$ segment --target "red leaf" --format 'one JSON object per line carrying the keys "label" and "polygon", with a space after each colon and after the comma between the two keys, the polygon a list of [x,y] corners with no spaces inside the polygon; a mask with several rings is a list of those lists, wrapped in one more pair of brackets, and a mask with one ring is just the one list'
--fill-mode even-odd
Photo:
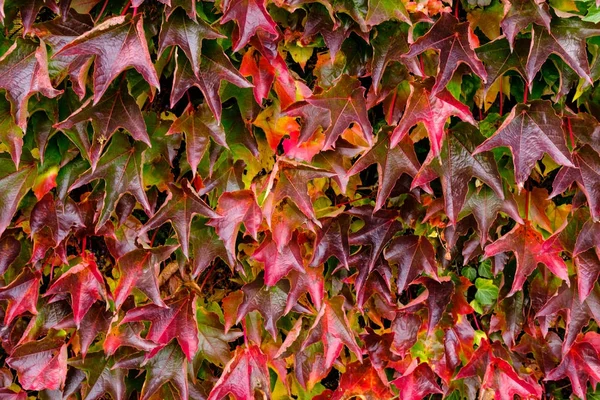
{"label": "red leaf", "polygon": [[8,305],[4,319],[4,325],[9,325],[18,316],[28,311],[35,315],[37,314],[37,303],[39,292],[41,275],[41,271],[34,271],[26,267],[9,285],[0,288],[0,300],[8,300]]}
{"label": "red leaf", "polygon": [[265,8],[264,0],[226,0],[222,5],[224,12],[221,20],[221,24],[231,21],[235,21],[237,26],[234,36],[233,51],[237,52],[247,45],[251,38],[256,34],[259,29],[278,37],[276,25],[267,12]]}

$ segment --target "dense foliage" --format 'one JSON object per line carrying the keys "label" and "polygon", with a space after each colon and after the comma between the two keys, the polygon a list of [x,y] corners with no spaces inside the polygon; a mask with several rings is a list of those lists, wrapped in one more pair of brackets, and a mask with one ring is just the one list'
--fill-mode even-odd
{"label": "dense foliage", "polygon": [[586,0],[486,0],[450,2],[435,0],[0,0],[0,274],[1,399],[92,399],[353,398],[491,398],[592,397],[600,377],[600,122],[600,24],[600,5]]}

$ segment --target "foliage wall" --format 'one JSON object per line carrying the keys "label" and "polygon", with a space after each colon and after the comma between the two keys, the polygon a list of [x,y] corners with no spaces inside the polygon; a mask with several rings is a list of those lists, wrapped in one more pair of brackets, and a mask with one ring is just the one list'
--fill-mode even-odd
{"label": "foliage wall", "polygon": [[470,398],[592,398],[600,376],[600,122],[600,7],[596,2],[565,0],[468,0],[456,2],[417,0],[0,0],[0,338],[0,398],[5,399],[212,399],[341,399],[361,395],[371,399]]}

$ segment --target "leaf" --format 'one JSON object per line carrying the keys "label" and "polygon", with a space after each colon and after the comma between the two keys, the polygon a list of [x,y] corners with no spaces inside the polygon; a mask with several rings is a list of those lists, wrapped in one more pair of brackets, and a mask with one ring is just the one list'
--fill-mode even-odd
{"label": "leaf", "polygon": [[186,55],[192,66],[192,70],[196,76],[199,76],[202,54],[202,44],[203,40],[219,39],[225,37],[216,31],[209,25],[201,19],[189,18],[182,12],[174,11],[163,21],[159,37],[158,54],[162,54],[169,46],[178,46]]}
{"label": "leaf", "polygon": [[588,323],[591,317],[596,321],[600,320],[600,289],[598,285],[594,285],[593,289],[585,300],[581,301],[575,288],[575,285],[568,285],[565,283],[561,287],[556,295],[548,300],[546,304],[537,312],[536,317],[541,317],[554,315],[560,312],[564,313],[566,324],[566,331],[562,347],[563,358],[575,342],[577,337],[581,331]]}
{"label": "leaf", "polygon": [[37,303],[40,285],[41,272],[26,268],[9,284],[0,288],[0,300],[8,300],[8,306],[5,313],[4,320],[4,325],[8,326],[16,317],[28,311],[33,315],[37,315]]}
{"label": "leaf", "polygon": [[65,381],[67,370],[67,347],[62,338],[48,336],[41,340],[29,342],[15,348],[11,354],[6,360],[7,365],[16,370],[17,370],[20,384],[26,390],[56,390],[62,387]]}
{"label": "leaf", "polygon": [[327,171],[304,164],[295,163],[279,160],[273,169],[270,177],[269,186],[273,187],[273,181],[277,178],[277,182],[272,190],[273,194],[273,202],[275,205],[287,198],[293,201],[300,211],[307,217],[312,220],[318,225],[320,225],[317,220],[312,203],[313,203],[308,194],[307,183],[312,180],[317,178],[334,176],[334,174]]}
{"label": "leaf", "polygon": [[551,30],[550,24],[551,20],[551,16],[548,10],[548,5],[545,3],[539,3],[533,0],[513,0],[509,2],[510,7],[505,7],[505,14],[501,24],[502,30],[506,37],[511,47],[511,51],[514,50],[514,45],[517,34],[532,23],[536,25],[544,27],[549,31]]}
{"label": "leaf", "polygon": [[328,218],[322,221],[322,228],[318,230],[313,247],[313,254],[310,262],[310,266],[315,267],[324,264],[331,256],[335,256],[342,265],[348,270],[348,260],[350,252],[349,247],[348,235],[350,224],[350,219],[347,215],[343,214],[334,218]]}
{"label": "leaf", "polygon": [[464,124],[451,131],[440,149],[439,157],[434,157],[433,152],[429,154],[423,166],[413,180],[412,187],[421,186],[428,183],[437,175],[441,178],[446,214],[453,226],[457,223],[460,212],[463,208],[467,194],[469,182],[474,176],[488,185],[500,199],[504,199],[503,185],[494,159],[491,153],[472,155],[473,150],[483,141],[483,137],[479,135],[477,130],[468,125]]}
{"label": "leaf", "polygon": [[547,374],[546,379],[551,380],[559,380],[568,377],[574,394],[580,398],[585,399],[589,380],[596,382],[600,380],[600,361],[597,350],[589,343],[583,340],[573,344],[558,366],[552,370]]}
{"label": "leaf", "polygon": [[85,372],[87,377],[87,387],[85,399],[90,400],[96,400],[108,393],[116,400],[125,399],[126,391],[126,387],[124,381],[125,374],[123,369],[117,368],[113,369],[114,361],[105,357],[104,352],[96,352],[86,356],[85,358],[69,361],[69,365]]}
{"label": "leaf", "polygon": [[[118,129],[122,128],[129,132],[134,139],[141,141],[150,146],[151,144],[142,114],[134,99],[128,92],[125,86],[121,86],[118,90],[111,91],[100,101],[93,104],[90,99],[63,121],[53,126],[62,131],[73,130],[78,142],[82,144],[93,170],[95,170],[106,144]],[[83,128],[86,121],[90,121],[94,132],[91,142],[88,137],[87,131]]]}
{"label": "leaf", "polygon": [[484,64],[488,77],[485,87],[485,92],[487,92],[497,80],[504,76],[509,71],[515,71],[521,75],[524,80],[528,78],[527,65],[530,49],[529,41],[525,39],[517,39],[514,48],[511,47],[511,43],[504,37],[500,37],[477,48],[476,51],[478,57]]}
{"label": "leaf", "polygon": [[400,389],[400,392],[403,399],[412,400],[421,399],[430,394],[443,393],[437,384],[435,375],[429,366],[425,363],[418,364],[415,362],[404,374],[404,375],[391,382],[395,386]]}
{"label": "leaf", "polygon": [[0,239],[0,275],[3,275],[10,266],[17,258],[21,250],[21,243],[17,239],[12,236],[5,236]]}
{"label": "leaf", "polygon": [[141,393],[141,399],[146,400],[150,399],[163,385],[170,383],[177,391],[180,397],[184,399],[188,398],[189,386],[187,376],[187,360],[185,355],[180,348],[173,341],[161,349],[161,350],[145,364],[146,376]]}
{"label": "leaf", "polygon": [[104,286],[104,281],[93,257],[84,255],[81,260],[71,267],[56,280],[52,284],[46,292],[44,296],[64,294],[69,294],[72,300],[71,303],[73,311],[75,323],[78,329],[83,318],[90,309],[96,300],[102,299],[106,297]]}
{"label": "leaf", "polygon": [[305,272],[303,261],[298,244],[297,240],[291,240],[288,245],[279,250],[275,241],[269,236],[267,236],[251,257],[259,262],[264,264],[264,278],[265,284],[269,287],[273,286],[293,270],[301,272]]}
{"label": "leaf", "polygon": [[252,86],[238,71],[231,63],[229,59],[225,54],[218,43],[211,41],[204,43],[202,55],[198,73],[194,74],[190,61],[186,58],[179,55],[179,51],[175,52],[176,66],[170,99],[171,109],[181,99],[188,89],[194,86],[198,87],[202,92],[207,103],[214,115],[217,121],[221,121],[222,106],[219,91],[221,85],[221,81],[225,80],[241,88],[248,88]]}
{"label": "leaf", "polygon": [[353,333],[350,328],[346,315],[343,310],[344,298],[340,295],[327,300],[325,300],[301,347],[301,352],[313,343],[322,343],[324,351],[326,369],[329,369],[340,354],[345,344],[356,356],[360,360],[362,360],[362,352],[360,348],[357,344]]}
{"label": "leaf", "polygon": [[277,322],[284,314],[289,288],[289,284],[285,281],[281,281],[273,285],[265,285],[264,279],[260,275],[256,280],[243,286],[244,299],[238,309],[236,323],[238,323],[244,319],[249,312],[254,311],[259,311],[264,318],[264,328],[270,333],[274,340],[277,340]]}
{"label": "leaf", "polygon": [[0,101],[0,141],[7,146],[12,160],[18,170],[19,167],[23,144],[23,138],[24,132],[15,122],[10,109],[10,104],[5,101]]}
{"label": "leaf", "polygon": [[252,345],[244,348],[238,347],[234,356],[225,367],[223,373],[211,391],[208,400],[218,400],[230,394],[237,400],[254,398],[254,395],[262,393],[267,396],[270,395],[269,372],[267,366],[267,359],[258,346]]}
{"label": "leaf", "polygon": [[132,18],[128,16],[119,16],[108,19],[64,46],[56,55],[70,56],[83,55],[95,55],[94,68],[94,89],[93,104],[97,105],[113,80],[122,72],[131,67],[135,68],[151,86],[160,89],[158,77],[151,61],[146,39],[144,35],[143,20],[141,14]]}
{"label": "leaf", "polygon": [[183,114],[173,122],[166,135],[171,135],[184,132],[186,141],[186,155],[194,177],[196,176],[197,169],[200,162],[210,143],[210,137],[214,142],[223,147],[228,148],[225,135],[223,128],[215,118],[210,109],[204,104],[195,110],[191,105],[187,107]]}
{"label": "leaf", "polygon": [[390,138],[383,132],[381,132],[377,141],[374,145],[355,162],[351,169],[347,171],[347,176],[352,176],[364,170],[369,166],[376,163],[378,167],[378,189],[374,212],[382,208],[389,197],[398,179],[404,174],[415,177],[420,167],[420,164],[415,153],[412,141],[407,136],[403,139],[394,147],[390,147]]}
{"label": "leaf", "polygon": [[411,90],[405,112],[402,118],[394,130],[391,136],[391,148],[395,147],[408,133],[411,127],[418,123],[422,122],[427,130],[432,150],[433,156],[438,156],[441,151],[441,147],[445,136],[444,127],[447,121],[450,116],[457,116],[464,121],[475,125],[475,122],[468,107],[456,100],[447,90],[443,89],[436,94],[430,90],[430,82],[426,81],[423,83],[415,82],[411,84]]}
{"label": "leaf", "polygon": [[513,159],[516,183],[521,189],[537,161],[541,159],[546,152],[554,161],[565,166],[574,167],[569,150],[566,146],[563,132],[561,126],[561,120],[553,110],[550,102],[542,100],[535,100],[527,104],[517,104],[494,135],[477,147],[473,153],[474,155],[501,146],[509,147],[513,155]]}
{"label": "leaf", "polygon": [[530,224],[526,221],[525,225],[517,225],[508,233],[493,243],[487,245],[485,249],[485,256],[490,257],[500,253],[510,251],[514,253],[517,260],[517,268],[511,291],[508,296],[513,295],[516,291],[521,289],[527,278],[537,267],[540,263],[545,265],[551,272],[564,281],[569,283],[569,281],[566,264],[559,254],[563,250],[557,240],[557,236],[552,236],[548,240],[544,240],[541,234],[533,229]]}
{"label": "leaf", "polygon": [[330,116],[331,122],[329,126],[323,126],[326,139],[323,148],[326,149],[334,145],[338,138],[349,126],[352,123],[359,125],[362,130],[362,133],[367,143],[371,143],[372,127],[367,115],[367,110],[364,96],[365,90],[361,85],[359,81],[347,75],[342,75],[341,77],[333,87],[322,93],[314,95],[305,100],[310,104],[328,110]]}
{"label": "leaf", "polygon": [[27,106],[29,98],[37,92],[49,98],[54,98],[63,92],[53,88],[49,76],[46,46],[42,41],[39,45],[29,41],[19,39],[8,49],[0,59],[0,88],[6,89],[6,96],[10,103],[12,111],[15,116],[15,123],[25,132],[27,125],[28,110]]}
{"label": "leaf", "polygon": [[393,19],[405,22],[411,24],[411,21],[403,3],[399,3],[391,0],[369,0],[368,5],[368,11],[365,20],[366,24],[370,26],[374,26]]}
{"label": "leaf", "polygon": [[224,331],[224,327],[215,313],[207,311],[203,308],[199,307],[196,313],[196,318],[198,322],[198,348],[203,357],[214,364],[221,366],[226,365],[231,358],[230,343],[243,336],[243,332],[229,330],[226,334]]}
{"label": "leaf", "polygon": [[214,218],[218,216],[193,190],[187,181],[183,180],[180,187],[173,184],[169,185],[169,192],[166,200],[162,207],[150,218],[141,230],[139,236],[151,230],[158,228],[169,220],[178,237],[183,255],[188,259],[189,255],[190,225],[195,214]]}
{"label": "leaf", "polygon": [[431,334],[442,318],[443,314],[450,302],[450,299],[455,289],[453,282],[447,277],[437,280],[426,277],[421,277],[416,282],[424,285],[426,290],[414,300],[406,305],[402,309],[407,311],[411,311],[419,305],[423,303],[428,310],[428,316],[427,333]]}
{"label": "leaf", "polygon": [[198,349],[198,324],[196,318],[196,296],[187,294],[180,292],[181,294],[174,296],[162,305],[151,304],[129,310],[121,322],[122,323],[145,321],[151,321],[146,339],[151,340],[160,345],[149,353],[148,357],[154,356],[162,348],[174,339],[176,339],[188,360],[191,361]]}
{"label": "leaf", "polygon": [[542,388],[532,379],[524,379],[519,376],[508,362],[499,358],[493,357],[486,370],[483,380],[482,389],[492,390],[495,396],[502,400],[507,400],[513,398],[517,395],[523,398],[530,397],[540,397],[542,394]]}
{"label": "leaf", "polygon": [[490,187],[486,186],[482,186],[479,188],[472,189],[466,200],[458,219],[461,219],[470,214],[474,216],[478,226],[480,241],[480,245],[482,249],[489,239],[489,230],[500,212],[505,213],[519,224],[524,224],[524,221],[520,218],[518,207],[512,195],[508,193],[504,192],[504,199],[498,197]]}
{"label": "leaf", "polygon": [[397,216],[396,212],[389,210],[381,210],[374,213],[372,208],[365,206],[352,208],[349,214],[361,218],[364,222],[364,226],[358,231],[349,235],[349,245],[370,245],[370,259],[368,265],[368,271],[372,270],[377,259],[383,251],[384,247],[401,227],[401,223],[396,220]]}
{"label": "leaf", "polygon": [[305,293],[309,293],[315,309],[320,310],[324,297],[324,286],[323,267],[311,267],[306,268],[306,272],[291,271],[288,275],[288,279],[290,283],[290,289],[287,298],[286,307],[284,313],[287,315],[292,309],[298,305],[299,298]]}
{"label": "leaf", "polygon": [[27,165],[17,170],[11,160],[3,158],[0,161],[0,187],[5,188],[5,190],[0,191],[0,235],[2,235],[9,226],[21,200],[29,191],[36,177],[36,170],[33,164]]}
{"label": "leaf", "polygon": [[526,67],[528,79],[530,85],[543,64],[552,53],[559,55],[580,77],[591,83],[590,73],[586,48],[586,38],[600,35],[600,29],[596,28],[596,25],[574,19],[562,19],[552,24],[551,30],[536,26],[533,29],[531,50],[528,58]]}
{"label": "leaf", "polygon": [[115,134],[112,139],[107,149],[99,160],[95,170],[89,169],[82,174],[74,181],[69,190],[75,189],[99,179],[105,180],[105,191],[101,210],[96,223],[96,231],[103,227],[108,220],[118,201],[124,193],[131,193],[142,206],[146,213],[152,215],[151,208],[144,189],[142,170],[141,153],[145,146],[139,142],[132,146],[123,134]]}
{"label": "leaf", "polygon": [[234,32],[233,49],[234,52],[239,52],[243,47],[247,45],[251,38],[256,34],[259,29],[278,37],[275,23],[267,12],[265,8],[264,0],[228,0],[223,2],[224,13],[221,19],[221,24],[231,21],[235,21],[237,28]]}
{"label": "leaf", "polygon": [[332,395],[331,399],[339,399],[359,395],[364,396],[365,398],[388,399],[393,397],[391,392],[372,366],[370,362],[363,363],[356,361],[348,365],[346,371],[341,375],[340,382],[338,389]]}
{"label": "leaf", "polygon": [[398,265],[398,276],[396,282],[398,293],[402,293],[424,270],[429,275],[437,279],[437,264],[435,258],[435,251],[429,240],[422,236],[406,235],[395,238],[387,247],[384,251],[384,256],[390,263]]}
{"label": "leaf", "polygon": [[428,49],[434,49],[440,51],[439,58],[438,74],[434,85],[431,90],[432,95],[437,95],[444,89],[449,82],[457,68],[462,63],[466,64],[473,72],[481,78],[484,83],[487,81],[487,74],[482,63],[478,58],[474,50],[479,45],[478,40],[470,27],[468,22],[460,22],[450,13],[442,13],[440,17],[428,32],[413,43],[405,57],[413,57],[418,55]]}
{"label": "leaf", "polygon": [[166,307],[160,295],[158,284],[159,265],[170,256],[177,246],[162,246],[151,249],[139,249],[133,250],[118,259],[118,265],[120,272],[120,277],[114,293],[115,308],[119,309],[123,304],[134,288],[138,288],[153,302],[159,306]]}
{"label": "leaf", "polygon": [[257,239],[257,233],[263,218],[261,210],[256,201],[254,193],[249,190],[241,190],[239,191],[223,193],[219,199],[216,212],[219,216],[211,218],[207,225],[214,227],[216,232],[226,245],[231,266],[235,263],[236,247],[236,241],[242,222],[246,230],[253,238]]}

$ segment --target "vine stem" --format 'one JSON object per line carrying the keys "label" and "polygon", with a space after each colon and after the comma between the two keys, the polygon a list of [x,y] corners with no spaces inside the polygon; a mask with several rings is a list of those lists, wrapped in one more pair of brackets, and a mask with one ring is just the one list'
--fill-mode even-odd
{"label": "vine stem", "polygon": [[108,0],[105,0],[101,9],[99,13],[94,21],[94,25],[95,23],[96,25],[101,18],[108,4]]}
{"label": "vine stem", "polygon": [[131,1],[133,0],[129,0],[124,8],[121,13],[121,15],[125,15],[127,12],[131,4]]}

